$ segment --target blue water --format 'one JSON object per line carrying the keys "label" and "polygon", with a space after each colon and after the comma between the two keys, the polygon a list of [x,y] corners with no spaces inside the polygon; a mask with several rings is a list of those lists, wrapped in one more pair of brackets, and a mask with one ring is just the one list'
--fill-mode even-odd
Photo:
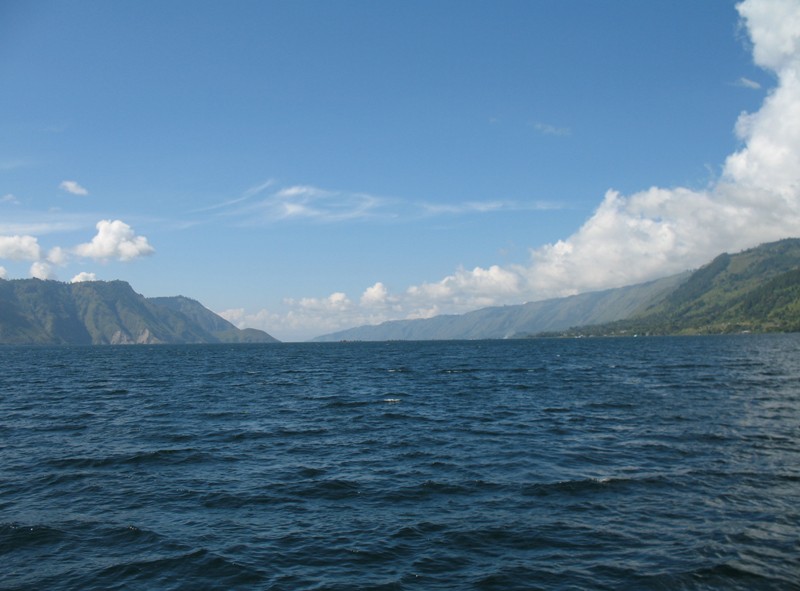
{"label": "blue water", "polygon": [[0,348],[0,588],[5,590],[212,589],[316,590],[391,589],[800,589],[800,335],[722,337],[394,343],[26,348]]}

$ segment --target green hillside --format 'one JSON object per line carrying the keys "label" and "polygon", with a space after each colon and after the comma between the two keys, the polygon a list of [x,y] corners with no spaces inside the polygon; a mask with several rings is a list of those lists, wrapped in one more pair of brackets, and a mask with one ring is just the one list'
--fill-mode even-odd
{"label": "green hillside", "polygon": [[241,330],[204,307],[199,302],[180,296],[173,298],[146,298],[136,292],[124,281],[67,283],[27,279],[23,280],[0,280],[0,344],[74,344],[79,345],[102,344],[131,344],[277,342],[274,338],[262,331],[251,329]]}
{"label": "green hillside", "polygon": [[688,280],[659,302],[654,303],[627,319],[593,326],[580,326],[558,334],[567,336],[582,335],[671,334],[711,334],[741,332],[800,332],[800,239],[787,239],[767,244],[732,255],[724,253],[693,273]]}

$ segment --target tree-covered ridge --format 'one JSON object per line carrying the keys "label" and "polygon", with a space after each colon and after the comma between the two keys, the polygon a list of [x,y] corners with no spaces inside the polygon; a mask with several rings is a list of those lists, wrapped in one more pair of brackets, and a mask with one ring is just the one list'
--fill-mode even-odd
{"label": "tree-covered ridge", "polygon": [[180,296],[172,298],[147,298],[135,292],[128,283],[122,281],[67,283],[34,279],[0,281],[0,344],[141,344],[251,342],[276,342],[266,332],[249,329],[241,330],[204,307],[199,302]]}
{"label": "tree-covered ridge", "polygon": [[581,326],[556,334],[567,335],[681,334],[711,334],[749,331],[756,332],[789,332],[800,331],[800,239],[787,239],[767,244],[732,255],[724,253],[693,273],[689,279],[666,297],[627,319],[593,326]]}

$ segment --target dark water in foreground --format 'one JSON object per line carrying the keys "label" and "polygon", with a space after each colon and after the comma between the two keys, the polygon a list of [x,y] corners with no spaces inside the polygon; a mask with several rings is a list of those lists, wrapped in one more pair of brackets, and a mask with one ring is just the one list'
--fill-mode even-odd
{"label": "dark water in foreground", "polygon": [[498,589],[800,589],[800,335],[734,337],[244,346],[57,348],[0,348],[0,589],[92,590],[121,589]]}

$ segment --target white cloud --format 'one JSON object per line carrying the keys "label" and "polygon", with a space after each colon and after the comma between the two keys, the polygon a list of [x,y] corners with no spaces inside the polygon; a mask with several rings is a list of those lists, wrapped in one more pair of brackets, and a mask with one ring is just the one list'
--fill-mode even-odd
{"label": "white cloud", "polygon": [[149,243],[146,237],[136,235],[132,228],[120,220],[101,220],[96,225],[98,232],[91,242],[78,245],[74,250],[79,256],[101,260],[116,259],[123,261],[129,261],[144,256],[153,254],[155,250]]}
{"label": "white cloud", "polygon": [[70,283],[75,283],[91,281],[97,281],[95,273],[87,272],[81,272],[73,277],[70,281]]}
{"label": "white cloud", "polygon": [[745,21],[753,46],[753,57],[758,66],[781,73],[785,69],[796,69],[798,57],[800,53],[800,7],[795,0],[747,0],[737,5],[737,9]]}
{"label": "white cloud", "polygon": [[380,198],[364,193],[326,190],[311,186],[299,185],[281,189],[261,201],[257,207],[269,219],[275,220],[288,219],[309,219],[324,222],[338,222],[359,219],[375,215],[382,202]]}
{"label": "white cloud", "polygon": [[0,203],[7,203],[16,205],[19,204],[19,200],[17,199],[15,195],[9,193],[0,197]]}
{"label": "white cloud", "polygon": [[0,171],[6,172],[14,170],[28,166],[28,162],[21,160],[5,160],[0,162]]}
{"label": "white cloud", "polygon": [[288,303],[295,305],[302,309],[311,310],[319,310],[341,312],[346,310],[351,307],[352,303],[347,297],[345,293],[340,292],[336,292],[325,298],[303,298],[299,300],[287,300]]}
{"label": "white cloud", "polygon": [[68,259],[68,253],[62,248],[57,246],[53,248],[48,252],[47,259],[48,262],[57,265],[63,265],[67,263]]}
{"label": "white cloud", "polygon": [[341,310],[331,313],[330,309],[324,305],[317,309],[306,307],[295,307],[287,312],[275,313],[263,309],[251,314],[246,313],[243,308],[224,310],[217,313],[239,328],[257,328],[267,332],[278,339],[292,341],[307,340],[325,332],[332,332],[354,324],[362,324],[369,321],[369,317],[349,314],[343,315]]}
{"label": "white cloud", "polygon": [[19,260],[28,260],[33,261],[38,260],[41,256],[41,249],[38,243],[37,238],[29,235],[16,235],[12,236],[0,236],[0,259]]}
{"label": "white cloud", "polygon": [[495,200],[493,201],[471,201],[460,203],[422,203],[420,207],[426,215],[457,215],[478,214],[500,212],[529,211],[543,211],[559,209],[562,207],[558,204],[541,201],[531,202],[522,202]]}
{"label": "white cloud", "polygon": [[246,225],[273,223],[288,221],[302,221],[322,223],[338,223],[369,219],[397,220],[439,215],[469,215],[499,212],[549,210],[561,208],[558,204],[541,201],[521,202],[501,199],[455,203],[416,202],[394,198],[384,197],[362,192],[324,189],[310,185],[295,185],[284,187],[275,187],[276,183],[271,180],[247,190],[241,197],[195,210],[194,213],[214,212],[214,216],[237,220]]}
{"label": "white cloud", "polygon": [[761,88],[761,84],[745,77],[741,77],[736,84],[741,87],[752,89],[756,90]]}
{"label": "white cloud", "polygon": [[520,276],[518,272],[495,265],[487,269],[476,267],[471,270],[461,269],[437,282],[409,287],[406,292],[406,302],[417,310],[421,307],[429,307],[432,303],[438,306],[446,304],[451,311],[462,311],[490,305],[509,296],[518,296],[520,292]]}
{"label": "white cloud", "polygon": [[360,299],[360,304],[365,307],[369,308],[382,307],[388,303],[389,299],[389,293],[383,282],[377,282],[373,285],[365,290]]}
{"label": "white cloud", "polygon": [[5,268],[1,266],[0,267],[0,279],[4,279],[7,278],[7,272]]}
{"label": "white cloud", "polygon": [[88,190],[83,187],[76,182],[71,180],[65,180],[60,183],[59,188],[69,193],[76,195],[85,196],[89,194]]}
{"label": "white cloud", "polygon": [[554,126],[550,124],[539,122],[535,122],[531,124],[537,132],[543,135],[549,135],[563,137],[571,135],[571,130],[566,127],[560,127]]}
{"label": "white cloud", "polygon": [[30,270],[30,274],[33,278],[42,279],[40,280],[54,279],[55,277],[51,266],[47,263],[43,261],[37,261],[32,264]]}
{"label": "white cloud", "polygon": [[[82,230],[94,222],[84,215],[72,215],[53,211],[35,214],[24,214],[23,218],[17,217],[16,221],[5,219],[0,219],[0,234],[24,234],[37,235],[52,234]],[[26,215],[29,219],[25,220]]]}

